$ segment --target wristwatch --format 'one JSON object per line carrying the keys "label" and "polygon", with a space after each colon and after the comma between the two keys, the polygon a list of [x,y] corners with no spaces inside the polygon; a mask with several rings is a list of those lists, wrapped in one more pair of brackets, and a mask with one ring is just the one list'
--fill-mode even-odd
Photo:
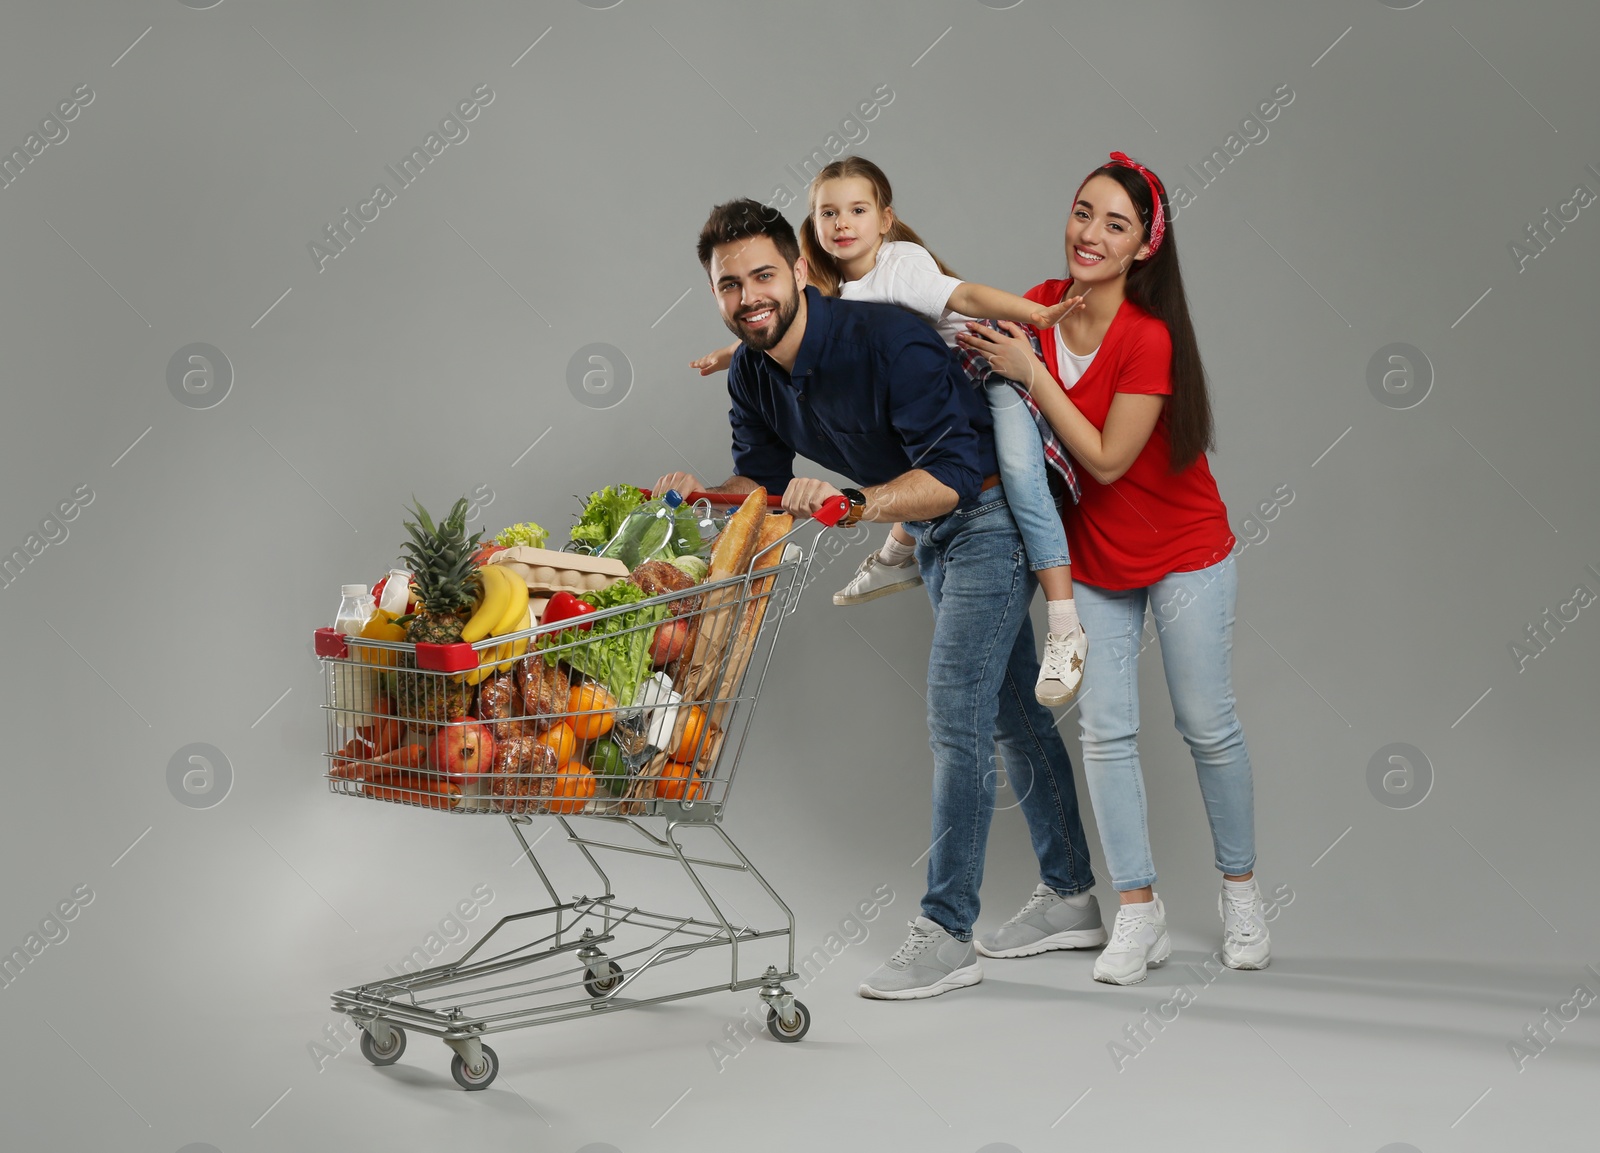
{"label": "wristwatch", "polygon": [[849,502],[849,508],[846,514],[838,523],[842,526],[852,526],[859,522],[864,514],[867,502],[867,498],[861,490],[853,488],[842,488],[841,493]]}

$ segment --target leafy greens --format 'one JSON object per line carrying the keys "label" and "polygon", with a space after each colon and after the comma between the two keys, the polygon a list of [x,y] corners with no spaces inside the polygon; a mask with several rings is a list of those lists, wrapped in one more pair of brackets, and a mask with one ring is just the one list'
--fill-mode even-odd
{"label": "leafy greens", "polygon": [[[601,682],[619,703],[631,702],[652,671],[649,649],[657,626],[669,613],[666,605],[654,605],[619,614],[593,623],[588,632],[575,628],[537,637],[536,643],[550,665],[563,660],[575,670]],[[623,579],[603,589],[584,593],[584,600],[598,612],[649,599],[649,594],[631,580]]]}

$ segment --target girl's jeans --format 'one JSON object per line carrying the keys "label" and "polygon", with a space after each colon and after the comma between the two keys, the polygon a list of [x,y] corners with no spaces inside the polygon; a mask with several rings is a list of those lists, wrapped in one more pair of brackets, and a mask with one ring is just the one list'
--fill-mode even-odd
{"label": "girl's jeans", "polygon": [[993,432],[999,471],[1013,518],[1025,547],[1029,566],[1032,571],[1069,564],[1069,551],[1061,517],[1050,489],[1042,441],[1031,413],[1011,385],[1000,383],[984,386],[993,419]]}
{"label": "girl's jeans", "polygon": [[1217,869],[1234,876],[1252,871],[1255,861],[1252,770],[1230,680],[1237,579],[1235,559],[1230,557],[1206,569],[1170,574],[1147,588],[1115,591],[1075,582],[1077,609],[1088,638],[1088,652],[1079,696],[1079,724],[1086,779],[1114,889],[1124,891],[1154,885],[1156,875],[1149,842],[1145,788],[1136,742],[1139,731],[1138,660],[1147,601],[1153,610],[1176,726],[1191,750],[1211,830]]}
{"label": "girl's jeans", "polygon": [[[1036,587],[1001,485],[996,485],[938,520],[906,524],[917,541],[916,558],[934,609],[934,629],[928,668],[928,720],[933,759],[932,831],[922,912],[959,940],[969,940],[977,915],[988,833],[1002,771],[1019,799],[1044,883],[1069,896],[1092,888],[1094,880],[1069,757],[1050,712],[1036,702],[1033,692],[1039,669],[1028,610]],[[996,741],[1004,761],[996,763]]]}

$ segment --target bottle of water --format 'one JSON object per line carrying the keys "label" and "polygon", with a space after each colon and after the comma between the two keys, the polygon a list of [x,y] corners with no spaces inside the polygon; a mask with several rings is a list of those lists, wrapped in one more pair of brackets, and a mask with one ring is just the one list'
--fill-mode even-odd
{"label": "bottle of water", "polygon": [[[659,496],[644,502],[629,515],[612,539],[600,551],[599,555],[619,560],[631,570],[645,561],[662,556],[678,555],[678,545],[683,543],[676,519],[676,514],[683,497],[673,489]],[[698,545],[697,541],[688,544],[690,552]]]}

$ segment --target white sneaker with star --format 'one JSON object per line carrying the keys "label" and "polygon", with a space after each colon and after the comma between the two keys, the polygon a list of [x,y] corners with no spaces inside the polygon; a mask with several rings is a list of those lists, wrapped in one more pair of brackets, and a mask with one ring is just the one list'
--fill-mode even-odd
{"label": "white sneaker with star", "polygon": [[1074,699],[1081,684],[1088,643],[1084,629],[1080,626],[1065,634],[1047,634],[1045,650],[1035,691],[1038,703],[1052,707],[1066,705]]}

